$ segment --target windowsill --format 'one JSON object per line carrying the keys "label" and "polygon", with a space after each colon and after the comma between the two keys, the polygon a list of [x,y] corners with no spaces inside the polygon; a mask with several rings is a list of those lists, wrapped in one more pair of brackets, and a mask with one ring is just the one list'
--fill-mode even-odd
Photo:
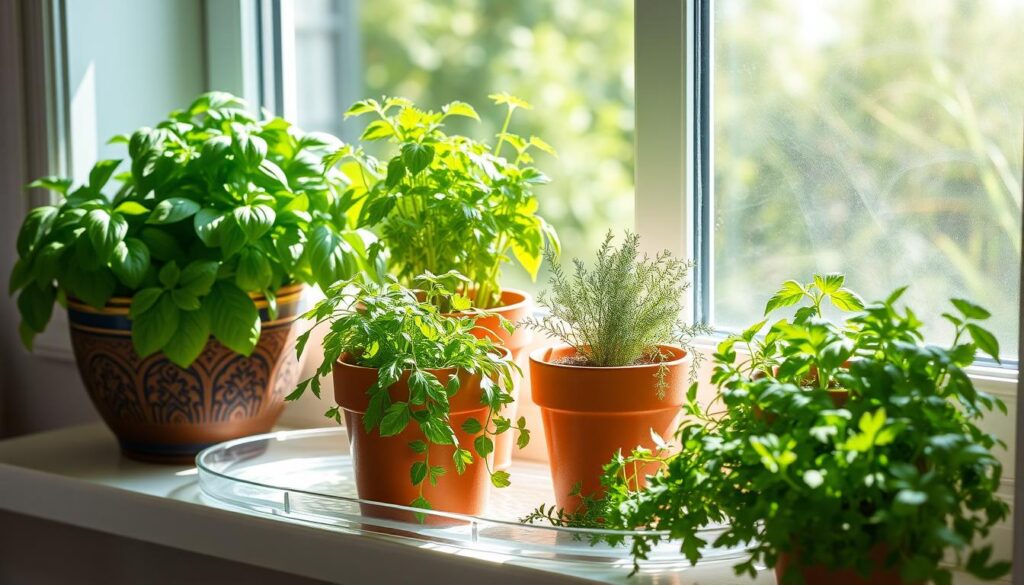
{"label": "windowsill", "polygon": [[[413,566],[421,582],[556,583],[589,582],[635,584],[671,582],[680,585],[701,582],[728,583],[756,583],[733,576],[730,561],[705,564],[695,568],[672,572],[648,573],[627,580],[628,568],[598,567],[562,562],[544,562],[459,549],[426,548],[420,543],[261,516],[215,503],[200,493],[194,468],[144,464],[121,458],[113,436],[100,423],[12,439],[0,442],[0,509],[16,513],[309,578],[340,583],[407,583]],[[766,570],[756,582],[774,583],[774,577]]]}

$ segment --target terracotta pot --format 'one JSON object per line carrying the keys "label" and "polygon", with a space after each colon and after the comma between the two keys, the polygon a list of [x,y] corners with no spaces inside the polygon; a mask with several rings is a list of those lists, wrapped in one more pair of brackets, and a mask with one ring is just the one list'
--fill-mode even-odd
{"label": "terracotta pot", "polygon": [[[513,359],[523,370],[527,368],[527,355],[524,350],[530,345],[533,339],[533,332],[525,328],[517,328],[511,335],[500,326],[498,314],[513,323],[517,323],[529,315],[533,309],[533,301],[531,296],[525,292],[512,289],[504,289],[501,296],[501,306],[486,310],[497,315],[479,319],[473,332],[477,337],[490,339],[510,350]],[[495,442],[495,468],[506,469],[510,466],[516,438],[515,432],[507,432],[498,436]],[[515,421],[517,414],[517,404],[521,379],[517,376],[512,394],[516,401],[506,406],[502,411],[501,415]]]}
{"label": "terracotta pot", "polygon": [[202,448],[227,440],[269,431],[283,409],[283,399],[295,386],[300,371],[293,350],[296,333],[293,323],[299,315],[302,285],[294,285],[278,290],[278,318],[270,321],[264,297],[253,295],[262,318],[261,336],[252,354],[247,357],[233,352],[211,337],[205,349],[189,368],[183,370],[159,352],[142,359],[137,355],[132,344],[128,314],[132,298],[114,297],[101,311],[74,300],[69,300],[68,311],[72,344],[80,374],[92,401],[101,416],[116,436],[125,455],[136,459],[164,463],[190,463]]}
{"label": "terracotta pot", "polygon": [[[575,349],[564,345],[536,350],[530,356],[533,399],[541,409],[557,505],[568,510],[576,510],[580,499],[569,495],[575,484],[580,483],[584,495],[599,494],[602,469],[619,449],[626,455],[637,446],[656,448],[649,432],[653,429],[663,437],[670,438],[677,427],[685,399],[690,359],[683,349],[660,345],[662,351],[673,357],[665,363],[668,369],[664,399],[657,396],[656,363],[621,367],[589,367],[558,364],[558,360],[576,355]],[[651,474],[656,466],[643,470]]]}
{"label": "terracotta pot", "polygon": [[[343,410],[354,464],[357,492],[360,499],[407,506],[420,495],[420,487],[411,485],[410,468],[414,462],[423,460],[423,455],[415,453],[409,446],[410,441],[426,440],[418,425],[412,422],[397,436],[381,437],[377,428],[367,432],[362,419],[369,402],[368,390],[377,381],[378,369],[350,364],[350,356],[345,355],[333,368],[335,400]],[[434,510],[471,515],[483,514],[487,506],[490,481],[485,464],[477,457],[461,476],[456,472],[452,459],[455,446],[431,445],[428,452],[431,465],[443,466],[446,471],[434,487],[426,480],[422,493]],[[450,400],[450,421],[460,445],[472,450],[473,440],[479,435],[466,433],[461,427],[468,418],[486,421],[487,407],[481,403],[480,376],[454,369],[428,369],[444,383],[454,374],[459,375],[460,389]],[[408,400],[407,371],[389,390],[393,400]],[[412,522],[412,515],[399,511],[391,512],[380,506],[368,512],[364,505],[364,513]]]}
{"label": "terracotta pot", "polygon": [[871,560],[876,568],[866,577],[851,569],[832,570],[819,566],[798,568],[793,565],[798,559],[798,553],[784,553],[780,555],[775,568],[776,578],[779,585],[785,585],[785,575],[791,571],[798,571],[803,577],[805,585],[907,585],[900,577],[898,567],[885,567],[886,547],[877,545],[870,553]]}

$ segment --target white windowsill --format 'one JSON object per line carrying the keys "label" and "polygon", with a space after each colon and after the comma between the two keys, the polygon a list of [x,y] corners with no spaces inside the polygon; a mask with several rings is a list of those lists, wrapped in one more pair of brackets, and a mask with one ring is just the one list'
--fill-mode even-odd
{"label": "white windowsill", "polygon": [[121,458],[113,436],[102,424],[95,424],[0,441],[0,510],[52,521],[300,576],[337,583],[408,583],[412,569],[420,582],[547,583],[616,583],[636,585],[669,582],[679,585],[702,583],[774,583],[774,576],[767,570],[755,581],[733,577],[730,561],[706,564],[673,573],[643,574],[627,580],[628,569],[595,567],[581,564],[545,562],[447,548],[427,547],[420,543],[305,524],[253,514],[219,505],[200,494],[194,468],[144,464]]}

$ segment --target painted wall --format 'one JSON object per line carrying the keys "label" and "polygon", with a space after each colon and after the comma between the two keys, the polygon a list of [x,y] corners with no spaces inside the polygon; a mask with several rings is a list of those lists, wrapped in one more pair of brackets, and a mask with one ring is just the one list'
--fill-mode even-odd
{"label": "painted wall", "polygon": [[[78,182],[86,177],[95,159],[126,157],[123,146],[105,145],[109,137],[160,121],[170,110],[187,106],[206,86],[203,0],[66,0],[67,87],[70,133],[68,168]],[[38,351],[31,355],[19,343],[16,331],[18,318],[13,299],[0,294],[0,435],[23,434],[97,419],[79,380],[71,353],[64,316],[57,311],[48,331],[37,340]],[[0,199],[0,274],[5,284],[12,265],[15,235],[29,203],[22,186],[34,177],[27,176],[23,150],[25,142],[24,112],[39,105],[24,103],[24,75],[20,65],[18,0],[0,0],[0,95],[0,131],[4,137],[0,145],[0,191],[8,195]]]}

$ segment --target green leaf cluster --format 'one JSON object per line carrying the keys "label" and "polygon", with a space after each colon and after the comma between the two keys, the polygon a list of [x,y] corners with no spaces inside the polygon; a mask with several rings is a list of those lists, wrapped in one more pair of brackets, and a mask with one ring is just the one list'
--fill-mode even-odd
{"label": "green leaf cluster", "polygon": [[[409,505],[429,509],[429,503],[423,496],[425,481],[435,486],[446,468],[430,463],[430,445],[440,445],[452,448],[452,464],[459,475],[479,457],[487,467],[493,486],[503,487],[509,484],[508,472],[493,470],[487,456],[494,451],[494,437],[505,432],[517,432],[520,449],[526,445],[530,437],[524,417],[514,421],[501,415],[504,406],[512,402],[513,377],[519,373],[518,367],[503,349],[490,340],[477,338],[472,332],[477,319],[490,314],[482,311],[454,316],[443,314],[437,306],[451,302],[457,291],[446,288],[445,282],[460,282],[464,277],[453,275],[434,276],[426,274],[415,279],[425,285],[419,292],[405,287],[389,274],[382,284],[361,278],[338,282],[326,290],[326,297],[304,316],[329,328],[323,339],[324,359],[313,376],[302,381],[288,399],[296,400],[308,390],[320,397],[320,378],[331,374],[334,364],[341,360],[378,370],[376,382],[368,391],[369,405],[362,421],[367,432],[377,429],[381,436],[397,436],[411,424],[418,425],[425,439],[412,442],[408,447],[423,458],[410,468],[410,481],[420,487],[420,496]],[[461,389],[458,374],[442,380],[431,370],[452,369],[481,378],[481,404],[488,408],[485,420],[469,419],[460,428],[475,438],[472,445],[460,445],[450,418],[450,399]],[[407,377],[408,395],[398,396],[391,389],[403,376]],[[301,357],[313,328],[299,336],[297,350]],[[325,415],[341,422],[340,408],[332,407]]]}
{"label": "green leaf cluster", "polygon": [[[609,231],[591,269],[581,259],[574,259],[574,274],[568,275],[554,257],[550,258],[550,288],[538,296],[538,303],[548,311],[544,315],[524,319],[520,324],[558,339],[573,347],[586,364],[601,367],[613,367],[631,365],[642,360],[662,361],[663,357],[657,346],[661,344],[674,344],[688,350],[693,336],[710,331],[704,324],[685,324],[682,313],[683,295],[689,287],[688,275],[693,263],[672,257],[667,250],[652,257],[641,255],[639,235],[627,232],[621,246],[613,246],[614,235]],[[663,383],[659,383],[659,393],[664,391]],[[659,379],[663,379],[663,372],[659,371]]]}
{"label": "green leaf cluster", "polygon": [[[727,526],[712,544],[719,546],[749,545],[750,556],[736,566],[737,573],[754,574],[757,563],[773,567],[781,554],[798,552],[798,563],[856,570],[866,575],[873,568],[867,552],[881,546],[887,553],[886,563],[899,569],[905,582],[951,583],[950,568],[941,562],[949,558],[980,579],[992,579],[1008,573],[1009,563],[991,560],[991,547],[971,548],[1008,514],[1008,506],[997,494],[1003,469],[991,451],[1001,442],[978,427],[978,418],[995,407],[1006,414],[1004,403],[975,388],[965,371],[980,350],[998,357],[998,348],[979,323],[989,312],[965,300],[952,300],[955,311],[945,315],[955,328],[955,339],[947,348],[924,344],[921,322],[910,308],[896,306],[904,288],[884,300],[864,305],[854,294],[841,294],[837,306],[855,311],[840,325],[820,318],[821,301],[843,290],[841,275],[817,276],[809,287],[788,283],[769,303],[768,312],[804,298],[810,309],[773,324],[761,338],[764,321],[720,344],[713,377],[720,394],[704,408],[696,403],[696,385],[690,390],[689,419],[677,430],[678,454],[660,457],[661,468],[641,490],[623,474],[650,455],[617,456],[605,469],[604,526],[665,530],[694,564],[706,544],[699,529],[715,522]],[[642,560],[661,537],[653,535],[631,541],[634,557]]]}
{"label": "green leaf cluster", "polygon": [[233,350],[248,355],[260,335],[259,314],[248,292],[260,292],[270,300],[273,314],[275,293],[284,284],[299,282],[328,285],[364,270],[372,273],[380,269],[373,234],[352,228],[353,202],[343,196],[349,186],[341,172],[322,172],[322,157],[340,143],[330,135],[302,132],[281,118],[252,116],[243,100],[222,92],[204,93],[185,110],[174,111],[154,128],[145,127],[111,141],[127,145],[128,160],[100,160],[91,171],[88,182],[74,189],[70,180],[48,176],[29,185],[55,191],[57,202],[30,211],[16,241],[19,258],[11,274],[10,291],[18,294],[23,339],[30,347],[32,338],[47,326],[55,302],[72,297],[100,309],[115,295],[134,297],[131,313],[135,348],[142,357],[161,350],[178,365],[188,366],[203,348],[211,334]]}
{"label": "green leaf cluster", "polygon": [[514,258],[535,280],[547,245],[558,251],[559,242],[554,230],[537,212],[536,187],[550,180],[532,164],[534,150],[554,155],[553,148],[537,136],[526,138],[508,132],[514,110],[531,108],[529,104],[518,98],[504,94],[491,96],[495,103],[507,107],[504,122],[494,147],[461,135],[450,135],[444,132],[445,121],[453,116],[480,120],[475,108],[465,102],[451,102],[438,112],[421,109],[403,98],[366,99],[353,104],[345,116],[372,116],[360,139],[365,142],[384,142],[393,146],[393,154],[384,162],[365,154],[362,146],[342,145],[324,160],[328,171],[337,166],[349,176],[351,186],[344,196],[359,208],[357,225],[375,230],[388,250],[391,270],[409,287],[419,274],[456,271],[467,276],[476,307],[489,309],[500,303],[500,279],[502,265]]}

